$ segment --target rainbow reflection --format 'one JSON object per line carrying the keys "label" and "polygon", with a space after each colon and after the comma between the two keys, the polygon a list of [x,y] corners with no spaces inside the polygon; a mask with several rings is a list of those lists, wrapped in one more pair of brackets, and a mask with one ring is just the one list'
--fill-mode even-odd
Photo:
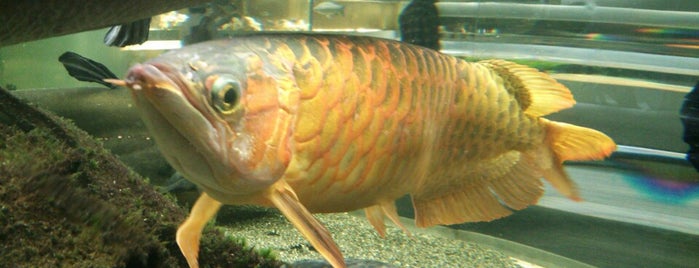
{"label": "rainbow reflection", "polygon": [[690,37],[699,37],[699,31],[697,30],[682,29],[670,28],[659,28],[649,27],[647,28],[639,28],[635,30],[637,31],[635,32],[648,34],[667,35],[683,36]]}
{"label": "rainbow reflection", "polygon": [[[690,49],[699,49],[699,45],[681,44],[666,44],[666,46],[671,47],[677,48]],[[698,41],[699,43],[699,40]]]}
{"label": "rainbow reflection", "polygon": [[602,41],[624,41],[631,40],[629,39],[631,38],[620,35],[616,35],[597,33],[589,33],[583,35],[585,39],[589,40]]}
{"label": "rainbow reflection", "polygon": [[599,33],[589,33],[584,35],[587,40],[610,41],[616,39],[611,36]]}
{"label": "rainbow reflection", "polygon": [[633,187],[649,197],[650,199],[661,202],[675,204],[681,204],[693,199],[699,197],[699,183],[695,182],[685,182],[639,176],[624,176],[625,180],[630,183]]}

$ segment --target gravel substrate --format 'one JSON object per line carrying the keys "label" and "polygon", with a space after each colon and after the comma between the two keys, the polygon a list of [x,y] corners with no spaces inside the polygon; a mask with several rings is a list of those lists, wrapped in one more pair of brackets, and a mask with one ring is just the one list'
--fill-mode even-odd
{"label": "gravel substrate", "polygon": [[[334,214],[316,214],[317,218],[328,228],[346,258],[380,261],[398,267],[519,267],[513,259],[500,252],[480,245],[419,232],[413,232],[410,237],[391,223],[387,224],[387,237],[382,239],[365,218],[352,215],[348,213],[336,213]],[[295,261],[307,259],[322,259],[321,255],[311,249],[310,245],[290,223],[281,215],[277,213],[269,212],[265,217],[254,220],[237,220],[233,223],[221,223],[232,236],[245,238],[249,244],[258,247],[273,249],[282,261],[291,263]]]}

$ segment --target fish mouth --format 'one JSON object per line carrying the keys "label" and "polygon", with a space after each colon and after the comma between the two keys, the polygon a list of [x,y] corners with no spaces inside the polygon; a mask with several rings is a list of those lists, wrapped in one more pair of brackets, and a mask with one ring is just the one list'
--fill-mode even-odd
{"label": "fish mouth", "polygon": [[[137,64],[130,69],[122,84],[131,89],[134,96],[141,94],[154,106],[173,105],[179,105],[183,109],[193,109],[197,112],[212,124],[218,121],[203,92],[198,91],[196,86],[187,82],[185,75],[181,73],[173,66],[166,63],[153,62],[151,63]],[[161,104],[174,97],[180,98],[185,101],[166,104]]]}
{"label": "fish mouth", "polygon": [[159,89],[173,91],[178,91],[182,92],[187,86],[178,76],[177,72],[170,67],[166,65],[158,63],[153,63],[151,64],[137,64],[130,69],[124,82],[127,87],[135,91],[154,89]]}

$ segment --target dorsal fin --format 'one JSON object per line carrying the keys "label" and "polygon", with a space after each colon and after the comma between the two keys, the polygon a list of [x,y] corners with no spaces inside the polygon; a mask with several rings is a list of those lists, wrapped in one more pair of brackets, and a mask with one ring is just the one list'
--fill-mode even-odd
{"label": "dorsal fin", "polygon": [[568,88],[545,73],[541,72],[534,68],[508,61],[495,59],[491,60],[479,61],[479,63],[487,66],[502,78],[508,91],[513,93],[524,110],[526,114],[538,117],[549,114],[572,107],[575,103],[572,95]]}

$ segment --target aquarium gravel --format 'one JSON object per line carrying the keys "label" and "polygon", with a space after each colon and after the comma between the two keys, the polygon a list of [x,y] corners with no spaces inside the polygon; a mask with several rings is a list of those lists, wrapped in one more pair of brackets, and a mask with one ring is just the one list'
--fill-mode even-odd
{"label": "aquarium gravel", "polygon": [[[360,259],[378,261],[398,267],[520,267],[513,259],[498,251],[480,245],[419,232],[411,232],[410,236],[406,235],[403,231],[392,224],[388,222],[386,238],[381,238],[365,218],[346,213],[336,213],[332,214],[314,214],[328,229],[342,251],[346,259]],[[314,259],[322,259],[321,255],[311,249],[310,245],[300,234],[281,214],[269,213],[263,219],[239,221],[230,224],[220,223],[232,237],[243,237],[250,246],[258,248],[271,248],[281,261],[292,263],[299,260]]]}

